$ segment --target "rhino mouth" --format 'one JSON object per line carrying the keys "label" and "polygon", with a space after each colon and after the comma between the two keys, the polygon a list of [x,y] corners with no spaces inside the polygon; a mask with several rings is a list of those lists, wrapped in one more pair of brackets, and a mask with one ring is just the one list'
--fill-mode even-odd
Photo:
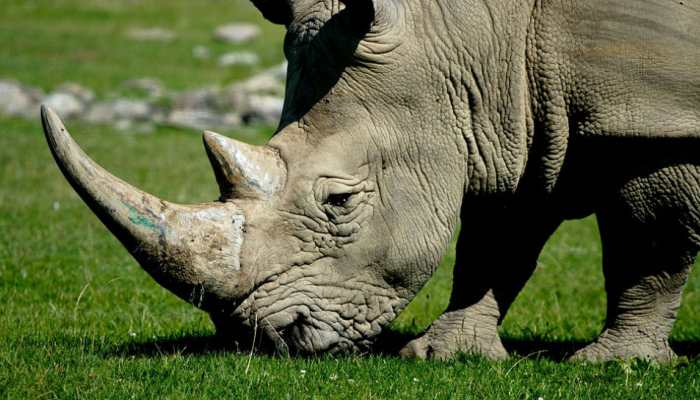
{"label": "rhino mouth", "polygon": [[[275,316],[259,320],[251,319],[252,320],[229,319],[223,323],[215,321],[217,329],[217,334],[224,343],[234,344],[233,348],[243,352],[253,351],[269,355],[292,356],[311,356],[323,353],[334,354],[346,353],[359,351],[364,346],[359,346],[338,332],[319,326],[320,324],[306,317],[300,313]],[[276,324],[272,321],[281,317],[292,322],[281,325]]]}
{"label": "rhino mouth", "polygon": [[[305,275],[303,279],[293,280],[290,271],[272,275],[260,282],[227,319],[232,326],[221,333],[233,338],[247,350],[252,346],[263,352],[282,355],[311,355],[323,353],[337,354],[344,353],[369,352],[384,326],[392,321],[405,302],[385,289],[383,295],[375,296],[361,291],[351,284],[345,287],[341,285],[332,285],[323,280],[313,281],[314,274]],[[295,281],[296,285],[290,285],[290,280]]]}
{"label": "rhino mouth", "polygon": [[353,342],[345,337],[340,333],[330,328],[321,322],[312,320],[301,314],[296,314],[292,323],[285,326],[281,327],[265,329],[265,335],[274,347],[275,351],[281,354],[304,355],[311,355],[323,353],[334,354],[358,351],[359,347]]}
{"label": "rhino mouth", "polygon": [[278,311],[261,318],[262,312],[257,312],[246,318],[238,317],[232,326],[227,326],[226,332],[219,332],[225,335],[229,332],[233,334],[228,340],[232,337],[240,350],[254,350],[273,355],[294,355],[307,356],[325,353],[333,354],[353,352],[368,348],[367,344],[358,344],[347,338],[340,332],[334,329],[327,323],[311,317],[307,309],[303,306],[296,306],[289,309]]}

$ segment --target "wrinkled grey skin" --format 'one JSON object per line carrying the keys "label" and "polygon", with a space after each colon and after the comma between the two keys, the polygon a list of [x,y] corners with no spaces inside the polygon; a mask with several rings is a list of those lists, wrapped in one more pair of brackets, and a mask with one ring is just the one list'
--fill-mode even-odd
{"label": "wrinkled grey skin", "polygon": [[595,214],[600,224],[608,301],[607,324],[597,341],[574,354],[575,359],[600,360],[635,357],[666,361],[674,356],[667,342],[688,272],[700,244],[700,168],[696,149],[700,135],[700,1],[621,0],[564,1],[396,0],[252,0],[270,21],[287,25],[285,48],[289,69],[285,107],[278,132],[266,146],[255,148],[207,132],[204,141],[223,194],[217,203],[184,207],[158,200],[114,178],[88,160],[49,110],[42,112],[48,139],[61,169],[88,204],[152,276],[171,291],[209,312],[220,333],[240,341],[258,336],[280,350],[307,353],[365,350],[426,282],[439,262],[461,217],[462,226],[450,308],[424,334],[400,351],[404,356],[448,358],[459,352],[474,352],[498,359],[506,356],[496,328],[534,268],[543,244],[563,220]]}

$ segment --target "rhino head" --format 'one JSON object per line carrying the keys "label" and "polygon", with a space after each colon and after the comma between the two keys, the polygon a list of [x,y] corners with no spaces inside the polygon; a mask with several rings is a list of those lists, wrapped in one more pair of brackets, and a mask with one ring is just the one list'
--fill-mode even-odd
{"label": "rhino head", "polygon": [[452,108],[442,102],[444,83],[437,86],[425,60],[426,46],[416,39],[422,33],[402,2],[390,0],[354,0],[341,3],[335,0],[252,0],[271,22],[286,24],[285,52],[289,65],[284,111],[278,129],[266,146],[251,146],[211,132],[204,133],[204,144],[222,194],[212,204],[180,205],[164,201],[133,187],[100,168],[81,151],[52,110],[42,109],[43,126],[51,149],[61,171],[90,208],[155,280],[174,294],[211,314],[218,330],[239,339],[263,338],[281,351],[308,353],[368,350],[384,327],[389,324],[417,293],[438,266],[455,228],[466,184],[467,148],[459,130],[454,130]]}

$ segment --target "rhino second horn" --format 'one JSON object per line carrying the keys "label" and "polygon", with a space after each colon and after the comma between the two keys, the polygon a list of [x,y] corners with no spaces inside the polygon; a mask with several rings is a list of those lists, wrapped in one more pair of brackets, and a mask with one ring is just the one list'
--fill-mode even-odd
{"label": "rhino second horn", "polygon": [[43,126],[50,149],[60,169],[78,194],[110,231],[114,234],[141,265],[156,281],[180,297],[206,310],[221,310],[232,306],[236,299],[242,298],[249,288],[245,279],[241,279],[239,257],[243,236],[244,214],[232,203],[213,203],[197,205],[180,205],[167,202],[140,190],[113,176],[90,159],[73,140],[56,114],[47,107],[42,107],[41,112]]}
{"label": "rhino second horn", "polygon": [[221,191],[222,199],[243,198],[268,199],[283,188],[286,177],[286,168],[284,163],[276,150],[268,146],[253,146],[210,131],[205,131],[203,135],[203,141]]}

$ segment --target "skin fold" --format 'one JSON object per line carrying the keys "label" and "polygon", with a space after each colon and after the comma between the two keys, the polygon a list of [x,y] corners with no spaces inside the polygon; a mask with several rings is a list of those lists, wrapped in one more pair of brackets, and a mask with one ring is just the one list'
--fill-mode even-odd
{"label": "skin fold", "polygon": [[[53,113],[44,109],[43,120],[50,146],[65,175],[87,203],[152,276],[176,294],[209,312],[221,336],[246,344],[258,339],[282,353],[310,353],[370,350],[379,334],[430,279],[461,220],[453,292],[448,309],[424,334],[401,349],[403,356],[445,359],[464,351],[496,358],[507,357],[496,328],[535,267],[540,250],[562,221],[596,214],[601,232],[608,304],[607,323],[599,338],[572,357],[587,360],[639,357],[668,362],[674,355],[667,342],[688,272],[700,245],[700,172],[697,151],[700,126],[700,2],[647,0],[540,1],[418,0],[252,0],[268,20],[287,26],[284,49],[289,65],[284,111],[276,135],[263,147],[249,146],[209,132],[203,139],[223,195],[210,205],[175,206],[123,185],[112,191],[94,187],[90,178],[95,172]],[[105,182],[117,180],[102,170]]]}

